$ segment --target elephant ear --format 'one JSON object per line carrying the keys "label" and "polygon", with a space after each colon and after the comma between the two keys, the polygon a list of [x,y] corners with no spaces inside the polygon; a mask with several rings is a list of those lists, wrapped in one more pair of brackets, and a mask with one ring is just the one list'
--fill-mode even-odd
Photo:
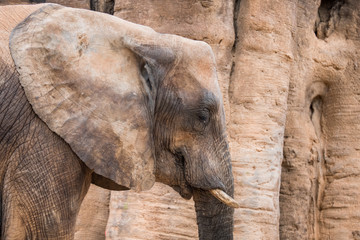
{"label": "elephant ear", "polygon": [[[157,35],[154,31],[148,28],[133,24],[109,15],[79,9],[65,8],[58,5],[49,4],[31,15],[14,29],[10,41],[10,50],[20,76],[20,81],[28,99],[37,115],[47,124],[49,128],[65,140],[82,161],[99,176],[105,177],[126,189],[132,188],[138,191],[151,188],[155,181],[153,143],[152,135],[154,106],[151,84],[143,75],[141,68],[145,59],[159,57],[146,50],[148,44],[140,42]],[[133,49],[140,49],[144,47],[140,52],[144,55],[139,57],[139,53],[135,53]],[[150,55],[146,56],[147,51]]]}

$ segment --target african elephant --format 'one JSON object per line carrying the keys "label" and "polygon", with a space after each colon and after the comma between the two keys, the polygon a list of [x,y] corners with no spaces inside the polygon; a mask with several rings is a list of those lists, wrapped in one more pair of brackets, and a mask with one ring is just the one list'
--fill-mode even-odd
{"label": "african elephant", "polygon": [[[13,239],[72,238],[77,214],[81,203],[91,183],[112,190],[145,190],[151,188],[156,180],[174,188],[184,199],[194,198],[200,239],[232,239],[233,223],[233,207],[239,206],[233,199],[233,181],[221,93],[218,85],[214,57],[210,47],[205,43],[171,35],[157,33],[150,28],[128,22],[109,15],[51,4],[41,6],[17,6],[0,8],[1,31],[0,86],[0,153],[2,238]],[[7,43],[10,32],[9,51]]]}

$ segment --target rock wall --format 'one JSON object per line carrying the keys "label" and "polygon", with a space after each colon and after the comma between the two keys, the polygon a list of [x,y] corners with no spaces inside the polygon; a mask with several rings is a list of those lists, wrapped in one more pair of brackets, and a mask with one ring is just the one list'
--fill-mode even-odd
{"label": "rock wall", "polygon": [[[360,239],[360,184],[360,78],[360,2],[356,0],[268,0],[264,1],[256,0],[145,0],[141,1],[119,0],[51,0],[58,3],[109,13],[127,20],[149,26],[160,32],[172,33],[207,42],[213,49],[217,60],[219,80],[224,100],[235,182],[235,198],[241,203],[241,208],[235,211],[234,239]],[[100,233],[95,239],[104,238],[105,225],[98,224],[109,216],[106,231],[106,239],[197,239],[197,230],[193,202],[184,200],[168,186],[157,184],[149,191],[139,193],[129,192],[110,192],[92,187],[81,211],[76,236],[83,240],[82,231],[91,228],[82,226],[97,226]],[[87,212],[99,214],[92,222],[81,223],[81,219],[89,219]],[[26,3],[30,1],[0,0],[0,4]],[[99,202],[93,205],[93,195],[98,196]]]}
{"label": "rock wall", "polygon": [[293,58],[291,36],[291,32],[295,24],[291,16],[294,14],[294,1],[277,1],[241,0],[236,9],[236,19],[235,24],[237,35],[237,41],[234,47],[233,70],[230,77],[231,81],[229,95],[231,113],[229,123],[229,132],[232,149],[233,169],[236,185],[236,199],[240,200],[243,208],[235,211],[235,238],[244,239],[277,239],[279,232],[278,224],[279,220],[279,190],[284,131],[286,115],[288,89]]}
{"label": "rock wall", "polygon": [[0,0],[0,5],[5,5],[24,4],[28,4],[47,3],[53,3],[60,4],[65,6],[79,8],[90,9],[90,0]]}
{"label": "rock wall", "polygon": [[342,1],[334,0],[332,1],[302,1],[298,3],[298,12],[296,17],[297,25],[293,40],[296,47],[294,53],[295,58],[290,85],[284,147],[284,160],[282,166],[282,179],[280,201],[281,212],[280,225],[280,239],[360,239],[359,206],[359,174],[360,154],[359,150],[360,124],[360,100],[359,96],[360,88],[359,52],[360,28],[360,3],[354,0]]}
{"label": "rock wall", "polygon": [[106,235],[105,231],[109,217],[110,191],[99,187],[95,185],[91,184],[90,188],[83,202],[77,219],[74,238],[80,240],[92,240],[105,239]]}

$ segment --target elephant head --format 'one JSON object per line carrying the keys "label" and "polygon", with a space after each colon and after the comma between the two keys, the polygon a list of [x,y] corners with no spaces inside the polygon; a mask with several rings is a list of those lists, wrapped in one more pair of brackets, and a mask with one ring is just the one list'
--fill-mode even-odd
{"label": "elephant head", "polygon": [[233,181],[225,127],[224,113],[221,94],[218,85],[214,57],[211,49],[207,44],[173,35],[160,34],[147,27],[131,23],[109,15],[78,9],[65,8],[58,5],[47,5],[31,15],[13,30],[10,40],[11,53],[20,76],[20,80],[28,99],[37,115],[47,124],[49,128],[63,138],[78,156],[93,172],[93,183],[111,189],[134,189],[139,191],[151,188],[155,180],[170,185],[185,198],[194,197],[201,239],[232,239],[233,209],[228,206],[236,207],[236,203],[231,197],[233,193]]}

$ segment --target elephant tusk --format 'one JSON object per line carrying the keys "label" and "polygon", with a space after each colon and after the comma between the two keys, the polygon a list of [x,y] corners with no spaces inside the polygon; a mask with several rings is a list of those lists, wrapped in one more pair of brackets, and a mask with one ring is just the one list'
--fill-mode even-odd
{"label": "elephant tusk", "polygon": [[212,195],[220,201],[227,205],[228,206],[234,208],[238,208],[240,207],[239,203],[234,200],[233,198],[228,195],[223,191],[219,189],[211,189],[213,190],[209,190]]}

